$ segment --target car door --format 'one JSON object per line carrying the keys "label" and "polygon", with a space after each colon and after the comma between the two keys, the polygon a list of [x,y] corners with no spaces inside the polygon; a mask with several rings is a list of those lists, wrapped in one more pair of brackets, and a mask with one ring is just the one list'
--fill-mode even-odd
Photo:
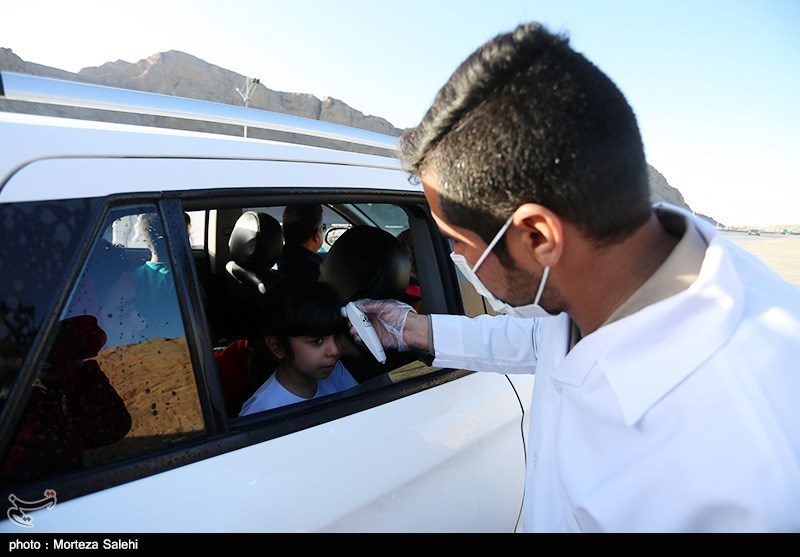
{"label": "car door", "polygon": [[[352,391],[242,419],[231,418],[225,407],[206,307],[206,297],[187,236],[183,212],[221,207],[276,206],[298,199],[335,203],[383,203],[404,208],[414,229],[424,268],[421,281],[429,311],[464,312],[456,277],[420,192],[398,168],[293,161],[180,158],[86,158],[40,160],[19,170],[0,190],[0,203],[6,219],[3,257],[15,271],[3,279],[4,297],[13,292],[18,300],[3,305],[5,323],[15,324],[30,308],[29,325],[18,332],[13,349],[17,367],[6,365],[7,387],[2,411],[3,499],[12,501],[0,530],[14,533],[25,527],[37,532],[221,532],[240,531],[477,532],[514,531],[520,513],[524,481],[523,407],[533,382],[496,374],[434,368],[422,357],[365,380]],[[88,364],[96,372],[91,391],[47,383],[59,357],[73,366]],[[131,229],[149,215],[161,239],[161,262],[150,260]],[[71,413],[73,406],[100,402],[102,390],[108,400],[87,421]],[[139,295],[156,289],[139,275],[157,263],[159,295]],[[54,503],[45,510],[30,508],[51,496]],[[61,415],[64,428],[43,427]],[[103,430],[99,442],[87,434],[88,429]],[[33,238],[40,253],[30,253]],[[36,435],[51,442],[37,445]]]}

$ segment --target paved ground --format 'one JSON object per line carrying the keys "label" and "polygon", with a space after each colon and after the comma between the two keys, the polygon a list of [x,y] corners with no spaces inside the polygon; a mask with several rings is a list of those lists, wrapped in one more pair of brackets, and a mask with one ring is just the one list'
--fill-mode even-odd
{"label": "paved ground", "polygon": [[759,236],[742,233],[726,232],[725,235],[760,258],[774,269],[788,281],[800,287],[800,235],[763,234]]}

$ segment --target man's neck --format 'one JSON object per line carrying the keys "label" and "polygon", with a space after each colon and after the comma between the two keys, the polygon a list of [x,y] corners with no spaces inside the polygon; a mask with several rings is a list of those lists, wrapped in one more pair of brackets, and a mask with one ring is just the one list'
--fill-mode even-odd
{"label": "man's neck", "polygon": [[316,253],[317,249],[316,242],[312,239],[310,239],[305,242],[299,245],[309,251],[313,253]]}
{"label": "man's neck", "polygon": [[652,215],[648,222],[623,242],[609,246],[597,248],[573,231],[569,236],[572,240],[568,255],[565,250],[564,265],[560,270],[558,280],[562,297],[567,303],[567,311],[578,326],[583,336],[590,334],[602,325],[610,315],[647,281],[666,259],[680,240],[664,229],[656,216]]}

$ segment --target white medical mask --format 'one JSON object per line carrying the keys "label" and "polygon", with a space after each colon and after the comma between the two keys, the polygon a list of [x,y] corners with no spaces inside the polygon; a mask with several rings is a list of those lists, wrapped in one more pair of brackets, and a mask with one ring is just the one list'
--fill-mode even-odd
{"label": "white medical mask", "polygon": [[538,305],[542,295],[549,273],[549,267],[545,267],[543,273],[540,284],[533,303],[522,306],[512,306],[495,297],[487,287],[481,282],[476,273],[477,270],[509,227],[513,221],[513,214],[494,237],[474,266],[470,268],[463,255],[451,252],[450,256],[456,266],[473,286],[478,293],[488,300],[493,309],[499,313],[526,318],[551,316],[548,312]]}

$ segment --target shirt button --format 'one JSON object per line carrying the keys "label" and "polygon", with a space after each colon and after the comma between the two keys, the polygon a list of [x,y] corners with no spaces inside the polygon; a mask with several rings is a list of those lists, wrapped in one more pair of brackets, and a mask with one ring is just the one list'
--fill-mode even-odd
{"label": "shirt button", "polygon": [[559,382],[557,380],[553,379],[552,380],[553,388],[557,394],[561,394],[561,386]]}

